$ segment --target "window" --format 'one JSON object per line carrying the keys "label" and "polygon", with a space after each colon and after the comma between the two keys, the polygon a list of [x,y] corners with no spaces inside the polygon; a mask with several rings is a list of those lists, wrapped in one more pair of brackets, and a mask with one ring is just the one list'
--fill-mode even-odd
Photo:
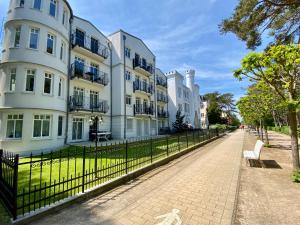
{"label": "window", "polygon": [[81,140],[83,136],[83,130],[84,122],[82,118],[73,118],[72,131],[72,140]]}
{"label": "window", "polygon": [[126,47],[125,48],[125,56],[128,58],[130,58],[130,49]]}
{"label": "window", "polygon": [[16,138],[18,139],[22,138],[22,133],[23,119],[23,115],[8,115],[7,125],[7,129],[6,136],[8,138]]}
{"label": "window", "polygon": [[90,109],[95,109],[99,108],[99,92],[94,91],[90,91]]}
{"label": "window", "polygon": [[59,79],[58,92],[58,96],[61,97],[62,97],[63,83],[63,79],[61,78]]}
{"label": "window", "polygon": [[178,110],[182,112],[182,104],[178,104]]}
{"label": "window", "polygon": [[53,75],[48,73],[45,73],[44,86],[44,93],[47,94],[51,94],[52,84],[52,79]]}
{"label": "window", "polygon": [[34,85],[35,81],[34,83],[35,75],[36,71],[32,69],[28,69],[27,71],[26,80],[26,85],[25,90],[29,92],[33,92],[34,90]]}
{"label": "window", "polygon": [[30,39],[29,48],[36,49],[38,48],[38,43],[39,33],[39,29],[37,28],[31,28],[30,37]]}
{"label": "window", "polygon": [[131,72],[126,70],[125,73],[125,79],[129,81],[131,80]]}
{"label": "window", "polygon": [[189,104],[185,103],[184,105],[184,109],[186,113],[189,113],[190,112],[189,108]]}
{"label": "window", "polygon": [[126,105],[131,105],[131,96],[130,95],[126,95]]}
{"label": "window", "polygon": [[34,123],[33,136],[34,138],[49,137],[50,135],[50,126],[51,116],[49,115],[35,115],[34,118]]}
{"label": "window", "polygon": [[127,130],[133,130],[133,119],[127,119],[127,123],[126,121],[127,126]]}
{"label": "window", "polygon": [[65,51],[66,53],[65,48],[65,43],[63,42],[61,42],[60,55],[60,60],[63,60],[64,62],[65,58]]}
{"label": "window", "polygon": [[41,0],[34,0],[33,4],[33,8],[39,10],[41,10]]}
{"label": "window", "polygon": [[63,134],[63,116],[58,116],[58,135],[60,138]]}
{"label": "window", "polygon": [[14,68],[15,69],[11,69],[10,74],[9,87],[9,91],[15,91],[16,85],[16,69]]}
{"label": "window", "polygon": [[178,88],[178,96],[180,99],[182,95],[181,88]]}
{"label": "window", "polygon": [[55,36],[50,34],[48,34],[47,37],[47,53],[54,54],[55,38]]}
{"label": "window", "polygon": [[56,16],[56,12],[57,2],[56,0],[50,0],[50,3],[49,14],[54,17]]}
{"label": "window", "polygon": [[65,27],[67,25],[67,21],[66,23],[67,19],[67,13],[66,9],[64,9],[62,17],[62,23]]}
{"label": "window", "polygon": [[18,3],[19,4],[16,6],[21,7],[23,8],[25,3],[25,0],[19,0]]}
{"label": "window", "polygon": [[17,28],[16,26],[15,33],[14,47],[20,47],[20,42],[21,30],[21,26],[18,26]]}
{"label": "window", "polygon": [[97,39],[93,38],[91,38],[91,51],[94,53],[98,54],[99,42]]}

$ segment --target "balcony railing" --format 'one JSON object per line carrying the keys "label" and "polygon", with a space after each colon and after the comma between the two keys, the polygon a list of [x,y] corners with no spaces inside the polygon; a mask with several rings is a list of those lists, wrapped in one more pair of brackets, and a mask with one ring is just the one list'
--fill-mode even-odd
{"label": "balcony railing", "polygon": [[[109,55],[109,51],[107,47],[99,42],[99,41],[87,36],[81,37],[80,37],[76,35],[76,31],[74,31],[71,38],[72,38],[72,43],[73,47],[78,46],[83,48],[106,59],[107,59]],[[95,41],[92,41],[93,40]]]}
{"label": "balcony railing", "polygon": [[168,112],[164,111],[158,111],[157,116],[160,118],[168,118],[169,116]]}
{"label": "balcony railing", "polygon": [[79,96],[73,95],[75,96],[70,96],[70,110],[73,111],[86,111],[103,113],[107,113],[109,110],[109,106],[107,101],[105,100],[100,100],[95,97],[89,97]]}
{"label": "balcony railing", "polygon": [[157,101],[161,102],[168,103],[168,99],[167,96],[163,95],[157,95]]}
{"label": "balcony railing", "polygon": [[134,93],[136,91],[140,91],[144,92],[148,94],[153,94],[153,86],[148,84],[148,83],[143,81],[135,80],[133,83],[133,89]]}
{"label": "balcony railing", "polygon": [[72,65],[72,70],[71,79],[75,78],[79,78],[90,81],[90,82],[94,82],[102,85],[107,86],[109,82],[108,75],[108,74],[94,67],[84,65],[83,63],[75,61]]}
{"label": "balcony railing", "polygon": [[157,81],[156,84],[163,87],[167,88],[167,82],[165,80],[158,78],[157,77]]}
{"label": "balcony railing", "polygon": [[146,60],[145,60],[138,58],[134,58],[133,61],[133,66],[134,70],[136,68],[140,68],[149,73],[149,74],[153,74],[154,72],[153,66],[152,65],[147,63]]}
{"label": "balcony railing", "polygon": [[154,108],[152,107],[146,106],[142,104],[135,104],[134,107],[134,115],[154,115]]}

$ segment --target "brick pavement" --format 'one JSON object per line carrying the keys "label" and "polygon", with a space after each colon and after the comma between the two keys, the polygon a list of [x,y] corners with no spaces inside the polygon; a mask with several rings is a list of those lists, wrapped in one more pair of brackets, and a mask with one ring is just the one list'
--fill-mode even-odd
{"label": "brick pavement", "polygon": [[244,133],[241,131],[237,131],[198,149],[166,165],[156,169],[127,184],[122,186],[107,193],[82,203],[77,203],[68,208],[57,212],[31,223],[33,224],[49,225],[54,224],[73,225],[82,224],[87,225],[91,224],[138,225],[146,224],[153,225],[169,225],[177,223],[161,223],[165,218],[155,218],[161,215],[171,213],[173,209],[179,209],[178,215],[183,224],[189,225],[198,224],[231,224],[232,217],[234,209],[243,143]]}

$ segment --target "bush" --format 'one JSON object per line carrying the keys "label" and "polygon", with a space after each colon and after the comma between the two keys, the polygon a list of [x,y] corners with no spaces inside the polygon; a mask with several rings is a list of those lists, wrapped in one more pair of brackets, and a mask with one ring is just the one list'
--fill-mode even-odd
{"label": "bush", "polygon": [[292,176],[293,183],[294,182],[295,182],[299,183],[300,181],[300,173],[296,172],[294,172]]}
{"label": "bush", "polygon": [[226,125],[222,124],[212,124],[214,125],[210,125],[210,129],[226,129]]}

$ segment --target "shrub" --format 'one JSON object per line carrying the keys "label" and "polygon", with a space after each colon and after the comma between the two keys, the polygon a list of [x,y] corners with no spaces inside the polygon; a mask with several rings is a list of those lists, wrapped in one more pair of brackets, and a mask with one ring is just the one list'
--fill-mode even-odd
{"label": "shrub", "polygon": [[296,172],[295,171],[292,175],[292,179],[294,183],[295,182],[299,183],[300,181],[300,173]]}

